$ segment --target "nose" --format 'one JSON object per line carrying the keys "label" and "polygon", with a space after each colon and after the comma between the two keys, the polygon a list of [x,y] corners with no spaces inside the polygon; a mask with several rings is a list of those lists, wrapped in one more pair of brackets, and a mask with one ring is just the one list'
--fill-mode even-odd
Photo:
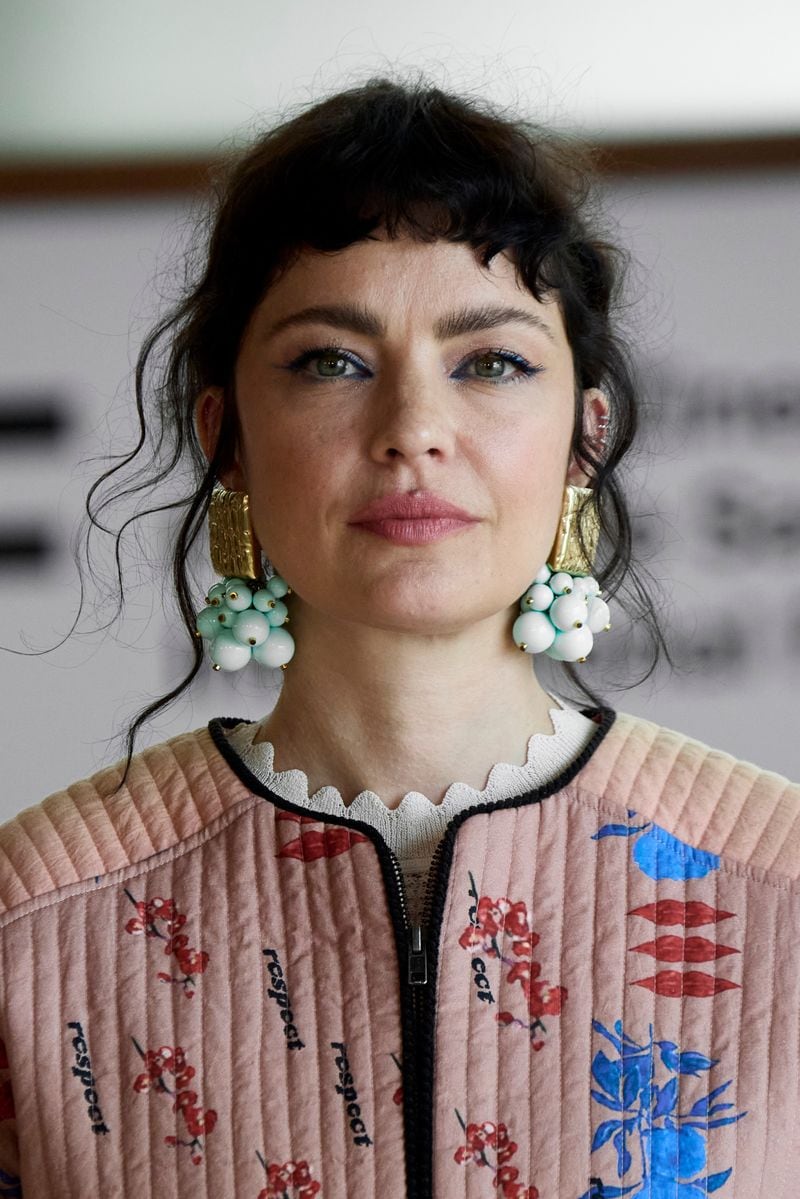
{"label": "nose", "polygon": [[384,381],[380,393],[374,395],[373,424],[370,434],[370,456],[380,463],[400,458],[412,461],[421,457],[446,457],[451,454],[455,440],[453,413],[447,400],[445,384],[438,385],[418,370]]}

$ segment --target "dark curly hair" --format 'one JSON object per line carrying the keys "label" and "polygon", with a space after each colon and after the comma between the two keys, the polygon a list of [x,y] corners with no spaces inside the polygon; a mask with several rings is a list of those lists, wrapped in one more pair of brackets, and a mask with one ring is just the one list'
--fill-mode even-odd
{"label": "dark curly hair", "polygon": [[[631,519],[618,480],[618,469],[636,434],[638,419],[633,360],[613,321],[630,255],[605,237],[595,193],[596,152],[573,136],[556,133],[484,101],[446,92],[420,78],[398,80],[382,75],[322,99],[266,131],[217,169],[212,185],[212,202],[199,246],[202,256],[178,304],[148,333],[134,371],[139,441],[96,480],[86,498],[86,554],[92,529],[114,534],[120,615],[123,599],[120,541],[129,525],[143,514],[184,508],[172,545],[172,579],[195,660],[176,688],[146,706],[128,726],[125,779],[140,725],[179,697],[199,672],[204,647],[195,630],[196,607],[187,572],[187,557],[203,527],[215,479],[230,464],[238,433],[232,381],[238,352],[250,316],[269,288],[306,248],[335,252],[383,227],[389,237],[408,234],[423,241],[468,242],[485,268],[500,250],[509,253],[519,278],[538,300],[556,291],[574,364],[576,413],[572,449],[593,479],[601,527],[600,558],[594,573],[604,589],[622,598],[635,623],[646,628],[652,651],[648,678],[663,652],[671,660],[648,587],[631,560]],[[212,384],[223,389],[225,400],[219,438],[211,461],[207,461],[197,437],[193,412],[197,397]],[[610,402],[610,423],[605,448],[598,457],[584,429],[582,391],[601,387]],[[105,509],[124,498],[153,493],[163,500],[128,517],[115,532],[105,524]],[[190,494],[168,501],[159,489],[180,465],[189,465],[193,481]],[[583,675],[565,662],[570,681],[596,706],[602,702]]]}

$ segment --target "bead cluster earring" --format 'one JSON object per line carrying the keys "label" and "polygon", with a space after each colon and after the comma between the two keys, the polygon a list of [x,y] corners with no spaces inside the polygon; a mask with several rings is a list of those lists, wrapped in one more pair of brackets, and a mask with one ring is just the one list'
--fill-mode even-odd
{"label": "bead cluster earring", "polygon": [[[283,626],[290,620],[284,598],[293,593],[284,579],[274,572],[267,579],[261,569],[261,553],[249,517],[249,498],[246,492],[229,491],[216,483],[209,508],[209,538],[212,566],[224,578],[209,589],[205,606],[197,618],[197,635],[208,641],[214,670],[236,671],[253,659],[262,665],[284,669],[296,650],[294,639]],[[600,528],[593,490],[570,485],[566,487],[558,529],[551,553],[520,600],[520,612],[511,629],[512,640],[522,651],[532,654],[544,652],[558,661],[583,662],[591,651],[595,635],[610,628],[610,612],[591,570]]]}
{"label": "bead cluster earring", "polygon": [[532,654],[544,652],[556,660],[583,663],[592,649],[595,635],[610,628],[610,612],[591,570],[599,535],[599,519],[592,489],[568,485],[565,492],[556,538],[547,562],[540,570],[520,601],[520,613],[512,628],[512,638],[522,651]]}
{"label": "bead cluster earring", "polygon": [[289,622],[288,608],[282,599],[292,593],[285,580],[275,573],[266,579],[261,570],[261,553],[249,517],[249,496],[244,492],[230,491],[215,483],[209,509],[209,542],[212,565],[217,573],[226,576],[208,590],[205,607],[197,616],[197,635],[209,641],[213,670],[238,671],[253,659],[261,665],[285,669],[295,650],[294,638],[283,626]]}

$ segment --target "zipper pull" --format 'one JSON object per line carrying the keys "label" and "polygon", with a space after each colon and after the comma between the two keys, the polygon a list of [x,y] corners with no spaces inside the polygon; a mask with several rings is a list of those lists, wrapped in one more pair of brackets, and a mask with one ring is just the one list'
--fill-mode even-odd
{"label": "zipper pull", "polygon": [[417,985],[425,984],[428,978],[426,945],[423,939],[421,925],[412,925],[410,931],[410,941],[408,953],[408,984]]}

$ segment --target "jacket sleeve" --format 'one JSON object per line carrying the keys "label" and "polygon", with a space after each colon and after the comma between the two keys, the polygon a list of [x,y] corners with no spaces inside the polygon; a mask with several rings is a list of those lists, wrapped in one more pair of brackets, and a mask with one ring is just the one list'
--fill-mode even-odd
{"label": "jacket sleeve", "polygon": [[5,1045],[0,1039],[0,1199],[22,1199],[22,1189],[19,1174],[19,1156],[17,1130],[11,1076]]}

